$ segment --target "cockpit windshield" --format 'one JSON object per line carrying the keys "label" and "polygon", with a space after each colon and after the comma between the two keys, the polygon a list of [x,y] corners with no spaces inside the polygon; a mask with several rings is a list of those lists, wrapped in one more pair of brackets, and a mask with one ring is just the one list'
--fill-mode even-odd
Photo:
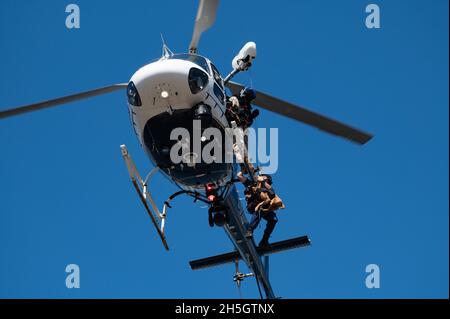
{"label": "cockpit windshield", "polygon": [[190,54],[186,53],[184,54],[175,54],[169,57],[169,59],[175,59],[186,60],[195,63],[206,71],[211,75],[207,60],[203,57],[195,54]]}

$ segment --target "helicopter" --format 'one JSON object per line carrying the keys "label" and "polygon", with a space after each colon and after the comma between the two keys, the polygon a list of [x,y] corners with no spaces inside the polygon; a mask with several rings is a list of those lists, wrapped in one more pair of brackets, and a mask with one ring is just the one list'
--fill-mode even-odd
{"label": "helicopter", "polygon": [[[210,59],[197,53],[201,35],[215,23],[219,0],[200,0],[191,41],[187,53],[173,53],[164,42],[161,58],[139,68],[127,83],[119,83],[67,96],[0,111],[0,119],[7,118],[121,90],[126,92],[130,121],[139,143],[155,167],[145,176],[140,174],[125,144],[120,147],[131,181],[165,249],[169,250],[166,234],[166,221],[171,203],[177,196],[186,195],[209,206],[208,217],[210,226],[223,228],[236,249],[228,253],[191,261],[189,266],[194,270],[229,263],[235,263],[236,271],[233,279],[239,287],[242,280],[248,277],[255,277],[261,295],[261,286],[267,299],[277,298],[269,280],[269,255],[286,250],[311,245],[307,235],[273,243],[266,247],[258,247],[252,239],[245,235],[249,224],[240,200],[235,178],[237,167],[234,163],[224,162],[205,163],[200,160],[195,152],[187,152],[183,162],[173,163],[170,153],[173,146],[182,142],[171,137],[171,132],[178,127],[192,133],[192,121],[198,121],[201,129],[213,128],[225,133],[228,128],[236,128],[236,123],[228,120],[226,115],[228,98],[227,89],[235,96],[245,89],[244,85],[231,81],[236,74],[250,70],[257,55],[255,42],[247,42],[232,60],[232,71],[224,78]],[[264,109],[298,121],[361,145],[365,144],[371,139],[372,135],[330,118],[256,90],[256,97],[252,103]],[[178,187],[179,191],[169,196],[160,211],[151,193],[150,183],[152,178],[159,171]],[[243,261],[252,272],[247,274],[241,273],[238,267],[239,261]],[[245,147],[234,151],[237,158],[246,152]],[[251,173],[248,161],[243,163]],[[252,173],[249,178],[256,179],[256,173]]]}

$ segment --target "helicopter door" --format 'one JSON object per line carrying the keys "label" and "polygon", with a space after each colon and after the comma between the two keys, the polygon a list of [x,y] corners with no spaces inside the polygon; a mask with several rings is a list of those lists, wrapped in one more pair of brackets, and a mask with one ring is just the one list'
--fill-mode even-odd
{"label": "helicopter door", "polygon": [[216,67],[211,63],[210,63],[213,75],[215,81],[219,86],[222,90],[224,89],[223,80],[220,74],[220,73]]}
{"label": "helicopter door", "polygon": [[211,63],[210,64],[214,80],[214,82],[213,91],[216,97],[221,103],[225,104],[225,98],[224,85],[223,80],[217,68]]}

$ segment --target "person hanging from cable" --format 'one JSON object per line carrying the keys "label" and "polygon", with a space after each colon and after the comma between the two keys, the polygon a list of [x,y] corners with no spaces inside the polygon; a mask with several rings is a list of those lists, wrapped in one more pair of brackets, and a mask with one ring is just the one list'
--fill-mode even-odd
{"label": "person hanging from cable", "polygon": [[252,214],[251,220],[247,230],[246,237],[251,238],[262,217],[267,222],[266,225],[263,236],[259,244],[259,247],[267,247],[269,244],[269,239],[274,230],[275,227],[278,220],[276,213],[277,209],[284,209],[285,206],[280,198],[276,194],[272,185],[272,179],[270,175],[262,174],[256,177],[256,180],[253,184],[250,179],[243,175],[247,173],[245,170],[241,170],[237,175],[238,179],[244,184],[245,188],[244,194],[246,199],[248,212]]}
{"label": "person hanging from cable", "polygon": [[249,88],[245,88],[241,90],[240,95],[234,95],[228,98],[227,102],[227,106],[226,110],[225,115],[230,125],[232,121],[236,122],[236,125],[244,130],[251,126],[253,124],[254,120],[259,114],[259,110],[255,109],[253,110],[251,103],[256,97],[256,93],[253,89]]}

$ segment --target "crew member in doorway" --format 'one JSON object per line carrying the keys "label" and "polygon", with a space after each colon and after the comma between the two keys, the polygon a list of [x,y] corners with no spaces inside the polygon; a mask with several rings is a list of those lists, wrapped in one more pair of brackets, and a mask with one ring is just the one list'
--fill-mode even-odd
{"label": "crew member in doorway", "polygon": [[254,120],[259,114],[259,110],[253,110],[251,103],[256,97],[256,93],[253,89],[249,88],[245,88],[241,90],[240,95],[234,95],[228,98],[227,104],[227,108],[225,114],[228,121],[231,125],[231,121],[235,121],[237,126],[245,130],[253,124]]}

